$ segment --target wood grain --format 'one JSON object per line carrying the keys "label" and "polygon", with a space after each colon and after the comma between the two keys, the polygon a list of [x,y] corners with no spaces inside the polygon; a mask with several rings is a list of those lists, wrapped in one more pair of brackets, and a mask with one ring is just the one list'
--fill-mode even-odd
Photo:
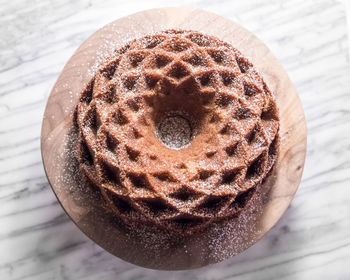
{"label": "wood grain", "polygon": [[[96,32],[81,45],[65,66],[50,95],[44,116],[41,139],[42,156],[47,177],[54,191],[66,212],[83,232],[101,246],[113,254],[125,260],[142,266],[160,269],[186,269],[198,267],[217,262],[248,248],[263,236],[278,220],[291,202],[300,182],[306,153],[306,125],[303,110],[297,93],[286,72],[268,48],[251,33],[233,22],[211,13],[196,9],[184,8],[164,8],[144,11],[112,22]],[[129,233],[115,224],[89,191],[80,192],[82,188],[77,186],[80,181],[74,181],[69,159],[65,155],[69,142],[72,125],[72,113],[76,105],[79,93],[91,77],[91,65],[95,65],[103,52],[108,52],[108,48],[118,48],[131,39],[150,33],[171,28],[197,30],[217,37],[231,44],[251,60],[256,68],[263,74],[265,80],[276,97],[280,112],[280,126],[281,146],[278,160],[272,174],[265,183],[264,193],[261,197],[261,211],[246,212],[254,217],[248,220],[249,226],[228,235],[221,239],[211,240],[212,235],[198,236],[173,243],[169,240],[164,240],[170,244],[161,249],[146,247],[136,239],[128,239]],[[237,219],[231,225],[238,225],[245,221]],[[220,253],[220,248],[224,248]]]}

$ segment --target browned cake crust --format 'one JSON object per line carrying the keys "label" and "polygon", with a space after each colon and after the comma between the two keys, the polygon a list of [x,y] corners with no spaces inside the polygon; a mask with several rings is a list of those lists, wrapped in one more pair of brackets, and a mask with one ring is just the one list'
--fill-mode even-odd
{"label": "browned cake crust", "polygon": [[190,233],[203,228],[211,222],[232,218],[242,210],[256,188],[260,186],[275,162],[279,145],[278,135],[279,125],[278,112],[274,98],[261,76],[252,65],[238,50],[214,37],[191,31],[169,30],[137,39],[118,50],[104,63],[84,90],[77,106],[77,123],[79,138],[76,147],[81,172],[102,194],[109,210],[129,225],[133,224],[146,223],[174,232]]}

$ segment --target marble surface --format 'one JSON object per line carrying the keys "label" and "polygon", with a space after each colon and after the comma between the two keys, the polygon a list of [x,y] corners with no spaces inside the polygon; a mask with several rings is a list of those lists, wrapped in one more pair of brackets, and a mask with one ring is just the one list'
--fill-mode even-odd
{"label": "marble surface", "polygon": [[[349,19],[347,1],[273,1],[228,1],[160,1],[80,1],[24,1],[0,1],[0,253],[0,279],[165,279],[305,279],[350,279],[350,78]],[[117,259],[96,245],[79,231],[62,209],[48,184],[43,168],[40,151],[40,134],[42,118],[47,98],[53,85],[64,65],[76,49],[89,35],[107,23],[121,17],[147,8],[184,5],[206,9],[238,22],[258,36],[277,56],[289,74],[299,93],[305,110],[308,128],[308,151],[302,183],[290,207],[275,227],[258,243],[243,253],[221,263],[200,269],[188,271],[169,272],[144,269]]]}

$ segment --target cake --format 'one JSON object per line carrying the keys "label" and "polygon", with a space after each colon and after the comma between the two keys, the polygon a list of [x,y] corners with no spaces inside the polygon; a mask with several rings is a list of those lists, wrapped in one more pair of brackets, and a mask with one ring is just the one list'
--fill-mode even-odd
{"label": "cake", "polygon": [[247,58],[231,45],[216,38],[196,31],[167,30],[133,40],[117,50],[100,65],[99,69],[82,92],[76,108],[76,123],[78,138],[75,149],[81,175],[86,183],[102,194],[104,207],[127,226],[135,228],[147,225],[176,234],[190,234],[204,230],[210,224],[226,221],[237,217],[272,169],[278,155],[279,137],[279,124],[278,111],[274,97],[262,77]]}

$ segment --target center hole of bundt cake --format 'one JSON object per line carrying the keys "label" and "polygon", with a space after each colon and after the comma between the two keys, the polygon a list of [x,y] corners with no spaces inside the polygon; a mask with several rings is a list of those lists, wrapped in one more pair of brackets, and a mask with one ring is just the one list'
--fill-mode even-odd
{"label": "center hole of bundt cake", "polygon": [[192,129],[190,121],[186,118],[178,114],[169,114],[161,119],[160,123],[158,125],[157,130],[157,134],[159,138],[163,143],[166,146],[173,149],[179,149],[189,144],[192,138]]}
{"label": "center hole of bundt cake", "polygon": [[151,118],[154,124],[155,133],[159,140],[167,147],[176,150],[189,146],[194,139],[196,137],[200,134],[207,115],[210,110],[207,106],[210,103],[208,97],[211,94],[202,94],[194,79],[189,78],[176,85],[174,85],[164,82],[160,85],[157,92],[148,102],[151,106]]}

